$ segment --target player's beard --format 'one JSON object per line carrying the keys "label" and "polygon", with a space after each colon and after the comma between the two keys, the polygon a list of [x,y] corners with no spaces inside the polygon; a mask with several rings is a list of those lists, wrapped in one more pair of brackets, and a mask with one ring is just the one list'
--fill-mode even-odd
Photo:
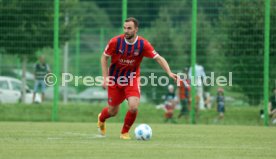
{"label": "player's beard", "polygon": [[134,34],[126,34],[125,32],[125,38],[128,40],[132,39],[134,36]]}

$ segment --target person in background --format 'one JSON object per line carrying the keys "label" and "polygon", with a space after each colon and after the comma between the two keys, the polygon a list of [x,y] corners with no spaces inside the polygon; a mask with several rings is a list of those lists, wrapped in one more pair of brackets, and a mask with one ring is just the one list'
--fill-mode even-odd
{"label": "person in background", "polygon": [[272,124],[276,124],[276,87],[272,89],[273,95],[270,97],[269,102],[269,115],[271,118]]}
{"label": "person in background", "polygon": [[35,82],[34,87],[33,99],[33,103],[35,102],[35,98],[40,88],[41,94],[41,102],[43,102],[45,97],[45,92],[44,94],[46,87],[46,83],[44,81],[45,76],[49,73],[50,73],[50,69],[48,64],[45,61],[45,57],[41,55],[42,56],[39,56],[38,62],[35,64],[34,69]]}
{"label": "person in background", "polygon": [[217,93],[217,110],[219,114],[218,119],[218,120],[222,120],[224,119],[225,107],[225,103],[224,92],[223,88],[218,88]]}
{"label": "person in background", "polygon": [[211,109],[211,96],[209,92],[205,92],[204,95],[204,107],[207,109]]}
{"label": "person in background", "polygon": [[199,99],[199,104],[198,102],[199,106],[198,104],[199,109],[203,110],[205,109],[204,104],[204,99],[203,95],[204,91],[203,86],[204,86],[203,84],[203,80],[206,76],[204,69],[205,68],[201,65],[197,64],[195,64],[195,75],[196,76],[192,77],[192,67],[190,67],[189,72],[189,77],[190,79],[194,79],[195,82],[197,95]]}
{"label": "person in background", "polygon": [[[190,83],[188,79],[182,79],[178,82],[180,82],[178,85],[178,98],[180,102],[181,106],[181,108],[180,112],[178,116],[178,120],[179,119],[183,116],[184,116],[187,124],[189,122],[189,118],[190,102],[190,86],[189,82]],[[188,71],[188,67],[187,67],[183,69],[183,73],[187,75]]]}
{"label": "person in background", "polygon": [[168,122],[169,121],[173,123],[177,123],[176,122],[173,117],[174,111],[176,106],[177,100],[175,93],[174,87],[173,85],[169,85],[168,88],[168,92],[165,96],[165,104],[164,109],[165,107],[165,112],[164,116],[165,118],[165,122]]}

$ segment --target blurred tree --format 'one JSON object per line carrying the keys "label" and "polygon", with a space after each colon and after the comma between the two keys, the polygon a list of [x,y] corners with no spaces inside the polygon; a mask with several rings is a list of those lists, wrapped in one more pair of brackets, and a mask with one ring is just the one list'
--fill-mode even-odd
{"label": "blurred tree", "polygon": [[[98,4],[97,5],[101,10],[106,12],[111,20],[112,27],[121,27],[122,8],[122,0],[102,1],[104,0],[79,0],[82,2],[92,3],[91,2]],[[96,15],[98,15],[97,13]]]}
{"label": "blurred tree", "polygon": [[82,19],[82,20],[81,24],[83,28],[102,28],[100,27],[107,28],[112,28],[112,25],[109,17],[105,10],[101,9],[95,2],[81,1],[78,6],[78,15],[81,15]]}
{"label": "blurred tree", "polygon": [[[136,18],[140,21],[140,26],[143,27],[149,27],[151,23],[151,21],[155,20],[158,16],[159,10],[160,5],[165,5],[171,2],[166,2],[159,3],[159,1],[146,0],[140,1],[142,0],[128,0],[127,4],[128,6],[128,17],[132,16]],[[122,24],[121,25],[122,9],[122,0],[103,1],[101,0],[80,0],[83,1],[92,1],[96,3],[102,9],[104,9],[112,20],[111,22],[114,28],[115,27],[120,28]]]}
{"label": "blurred tree", "polygon": [[[23,86],[26,83],[25,78],[26,67],[27,61],[35,59],[35,52],[45,47],[52,46],[53,44],[53,37],[54,7],[54,1],[46,0],[48,1],[30,1],[12,0],[14,1],[6,0],[2,0],[0,3],[0,19],[1,23],[0,28],[0,46],[3,53],[10,54],[17,54],[21,58],[22,62],[22,70],[23,74],[22,78],[23,82]],[[73,13],[76,9],[72,9],[77,5],[77,0],[60,0],[60,45],[63,45],[63,42],[68,40],[72,34],[78,19]],[[70,20],[68,24],[65,24],[65,17],[70,17]],[[23,88],[23,95],[22,97],[24,101],[25,87],[21,87]]]}
{"label": "blurred tree", "polygon": [[[270,73],[269,77],[270,83],[269,81],[270,87],[270,89],[268,90],[272,90],[272,88],[276,87],[276,1],[274,0],[272,1],[271,2],[271,15],[270,24],[271,22],[270,29]],[[273,93],[270,91],[271,95]]]}
{"label": "blurred tree", "polygon": [[[84,1],[80,1],[78,6],[78,10],[77,15],[82,18],[79,25],[80,25],[81,36],[80,37],[82,42],[81,45],[82,50],[89,50],[89,54],[94,53],[95,53],[99,54],[100,38],[100,30],[101,28],[105,30],[105,33],[109,31],[111,29],[113,29],[112,24],[107,13],[97,5],[93,2]],[[90,36],[93,35],[95,36]]]}
{"label": "blurred tree", "polygon": [[218,22],[220,10],[222,9],[224,4],[226,0],[198,0],[198,8],[202,10],[207,19],[211,24],[212,26],[216,26]]}
{"label": "blurred tree", "polygon": [[[263,60],[264,50],[264,1],[255,0],[249,1],[236,1],[228,0],[224,6],[224,10],[221,11],[219,19],[220,20],[221,34],[226,35],[219,38],[224,43],[221,43],[221,51],[227,58],[228,65],[231,66],[228,71],[233,73],[233,83],[238,85],[246,96],[247,96],[251,105],[255,105],[259,104],[264,94],[258,92],[263,92],[263,73],[264,59]],[[271,36],[276,34],[275,26],[276,27],[275,23],[271,23]],[[275,8],[271,7],[271,17],[275,19],[276,12]],[[275,50],[276,45],[271,45],[271,50]]]}
{"label": "blurred tree", "polygon": [[[0,41],[1,47],[5,53],[23,55],[33,55],[38,50],[44,47],[51,46],[53,45],[53,31],[54,5],[53,1],[25,1],[15,0],[11,1],[7,0],[2,0],[4,1],[0,1],[0,18],[1,22],[0,31]],[[62,45],[64,41],[68,40],[73,33],[78,18],[73,14],[76,10],[72,9],[76,4],[77,0],[60,0],[60,32],[61,36],[60,41],[60,45]],[[70,17],[69,23],[66,27],[64,22],[66,14]]]}
{"label": "blurred tree", "polygon": [[[213,66],[208,65],[209,60],[210,60],[208,55],[210,54],[209,46],[212,38],[213,32],[210,22],[207,20],[206,16],[201,9],[198,11],[197,20],[197,44],[196,48],[197,56],[196,62],[202,65],[203,65],[206,70],[210,70],[212,69],[211,67]],[[189,21],[186,26],[188,29],[187,28],[185,34],[186,36],[185,41],[190,42],[191,40],[191,27],[188,26],[192,26],[191,21]],[[191,53],[191,44],[189,43],[190,44],[185,47],[185,54],[190,55]],[[191,56],[188,56],[188,60],[190,63],[191,57]]]}

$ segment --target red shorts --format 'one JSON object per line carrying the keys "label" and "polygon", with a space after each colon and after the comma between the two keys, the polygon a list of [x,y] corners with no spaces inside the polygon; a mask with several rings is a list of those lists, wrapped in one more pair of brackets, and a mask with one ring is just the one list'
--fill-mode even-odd
{"label": "red shorts", "polygon": [[137,81],[135,80],[133,83],[133,85],[121,86],[116,84],[112,86],[108,86],[108,102],[109,106],[117,106],[121,104],[124,100],[132,96],[134,96],[140,98],[140,87]]}

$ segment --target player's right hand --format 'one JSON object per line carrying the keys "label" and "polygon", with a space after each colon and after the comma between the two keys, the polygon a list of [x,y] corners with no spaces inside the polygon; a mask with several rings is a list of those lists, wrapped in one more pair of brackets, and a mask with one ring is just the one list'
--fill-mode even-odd
{"label": "player's right hand", "polygon": [[102,86],[105,91],[107,88],[107,81],[105,80],[104,79],[103,84]]}
{"label": "player's right hand", "polygon": [[107,77],[106,76],[103,80],[102,88],[105,90],[107,89],[109,81],[109,78]]}
{"label": "player's right hand", "polygon": [[106,81],[105,83],[104,81],[102,87],[105,91],[107,88]]}

